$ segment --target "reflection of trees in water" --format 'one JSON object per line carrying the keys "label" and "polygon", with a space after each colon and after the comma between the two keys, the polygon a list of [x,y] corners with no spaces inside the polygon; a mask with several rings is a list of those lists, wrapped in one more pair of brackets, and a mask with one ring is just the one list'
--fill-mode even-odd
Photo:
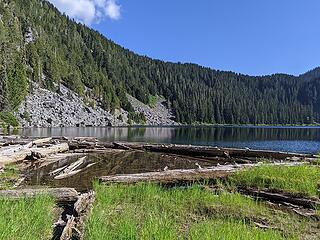
{"label": "reflection of trees in water", "polygon": [[320,140],[320,129],[314,128],[252,128],[230,127],[194,127],[192,128],[176,128],[175,133],[176,139],[184,139],[187,141],[236,141],[259,140]]}
{"label": "reflection of trees in water", "polygon": [[172,142],[187,143],[205,141],[233,141],[268,140],[320,140],[320,128],[287,128],[249,127],[135,127],[127,128],[123,127],[115,128],[100,128],[90,127],[88,128],[33,128],[20,130],[19,134],[26,136],[36,136],[40,137],[53,136],[62,136],[73,137],[80,136],[95,137],[109,141],[118,141],[161,142]]}

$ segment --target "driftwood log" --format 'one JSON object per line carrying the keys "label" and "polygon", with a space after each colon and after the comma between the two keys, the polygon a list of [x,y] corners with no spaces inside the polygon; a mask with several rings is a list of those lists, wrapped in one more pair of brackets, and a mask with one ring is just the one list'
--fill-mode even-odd
{"label": "driftwood log", "polygon": [[[206,168],[190,169],[185,169],[167,170],[160,172],[152,172],[133,174],[122,174],[110,176],[104,176],[97,178],[100,182],[108,184],[113,183],[132,183],[145,182],[168,183],[174,183],[178,182],[206,180],[221,178],[226,177],[240,170],[248,168],[257,167],[261,164],[244,164],[238,165],[221,165],[213,167]],[[299,165],[304,163],[302,162],[292,162],[290,163],[278,163],[270,164],[268,165],[283,166],[294,166]]]}
{"label": "driftwood log", "polygon": [[31,152],[30,147],[32,146],[32,142],[30,142],[24,145],[15,145],[4,147],[0,149],[0,164],[4,164],[13,163],[24,160],[27,156],[31,154]]}
{"label": "driftwood log", "polygon": [[130,183],[147,182],[168,183],[172,183],[186,181],[193,181],[209,179],[220,178],[225,177],[236,171],[245,167],[250,167],[253,165],[245,165],[237,167],[233,165],[228,165],[202,169],[190,169],[188,170],[184,169],[174,170],[169,170],[161,172],[151,172],[135,174],[130,174],[109,176],[105,176],[98,178],[101,182],[109,184],[110,183]]}
{"label": "driftwood log", "polygon": [[33,148],[31,149],[32,155],[33,156],[36,158],[43,158],[53,154],[61,153],[66,152],[69,150],[69,146],[68,143],[62,143],[60,144],[55,145],[45,148]]}
{"label": "driftwood log", "polygon": [[40,195],[47,195],[52,197],[58,203],[63,203],[76,202],[78,199],[79,194],[78,193],[75,189],[71,188],[46,188],[42,189],[30,189],[8,190],[1,190],[0,193],[0,198],[12,199],[29,198],[33,198]]}

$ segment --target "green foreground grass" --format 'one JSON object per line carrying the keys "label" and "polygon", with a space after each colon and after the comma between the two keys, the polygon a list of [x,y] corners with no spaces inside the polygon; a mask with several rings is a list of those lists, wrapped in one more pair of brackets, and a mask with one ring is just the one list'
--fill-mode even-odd
{"label": "green foreground grass", "polygon": [[254,168],[239,172],[235,174],[229,179],[232,185],[239,187],[249,187],[261,189],[278,190],[292,194],[305,196],[310,197],[319,197],[319,192],[318,190],[320,182],[320,166],[314,165],[315,166],[310,165],[290,166],[292,167],[284,166],[279,166],[263,165],[263,166]]}
{"label": "green foreground grass", "polygon": [[46,196],[40,196],[34,199],[26,199],[16,200],[0,199],[0,240],[35,240],[50,239],[52,235],[52,226],[54,219],[54,201],[50,198]]}
{"label": "green foreground grass", "polygon": [[[225,193],[216,194],[197,186],[184,189],[178,188],[168,189],[154,184],[140,184],[132,186],[122,185],[114,185],[106,186],[95,184],[95,189],[97,196],[93,211],[87,223],[85,239],[95,240],[102,239],[155,239],[171,239],[188,239],[192,240],[213,239],[298,239],[302,236],[307,236],[311,224],[306,219],[302,219],[292,214],[275,209],[237,193]],[[257,228],[256,223],[267,225],[270,229]]]}

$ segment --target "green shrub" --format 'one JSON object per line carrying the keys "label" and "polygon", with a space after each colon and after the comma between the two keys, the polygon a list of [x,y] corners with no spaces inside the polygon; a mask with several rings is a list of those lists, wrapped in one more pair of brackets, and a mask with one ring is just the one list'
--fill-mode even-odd
{"label": "green shrub", "polygon": [[9,126],[18,127],[19,125],[19,123],[13,114],[9,112],[0,112],[0,120],[3,122],[4,126]]}

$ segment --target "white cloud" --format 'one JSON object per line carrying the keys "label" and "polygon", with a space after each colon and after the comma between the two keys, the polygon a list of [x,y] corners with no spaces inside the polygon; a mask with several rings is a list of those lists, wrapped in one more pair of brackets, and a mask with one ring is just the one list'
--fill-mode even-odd
{"label": "white cloud", "polygon": [[70,17],[75,19],[76,21],[85,23],[86,25],[90,25],[94,22],[98,22],[103,19],[107,17],[111,19],[116,20],[120,19],[121,15],[121,7],[116,0],[48,0],[53,4],[62,12],[66,13]]}
{"label": "white cloud", "polygon": [[[120,18],[121,14],[120,12],[121,6],[117,4],[116,0],[109,0],[106,2],[105,11],[106,15],[110,17],[111,19],[118,20]],[[102,0],[98,0],[100,1]]]}

